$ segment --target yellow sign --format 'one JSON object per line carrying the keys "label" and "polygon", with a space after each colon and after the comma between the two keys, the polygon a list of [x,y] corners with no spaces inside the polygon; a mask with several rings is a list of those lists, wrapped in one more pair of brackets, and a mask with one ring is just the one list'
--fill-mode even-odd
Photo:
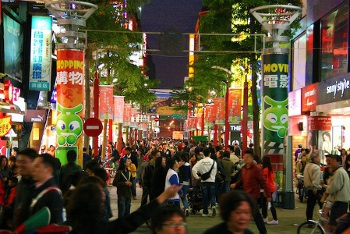
{"label": "yellow sign", "polygon": [[162,107],[158,107],[157,110],[157,114],[160,115],[169,115],[178,114],[182,114],[182,112],[174,109],[174,107],[164,106],[160,106]]}
{"label": "yellow sign", "polygon": [[8,149],[12,148],[11,147],[11,142],[10,141],[6,141],[6,146],[4,146]]}
{"label": "yellow sign", "polygon": [[0,137],[1,137],[7,134],[11,128],[11,116],[6,116],[8,117],[0,118]]}

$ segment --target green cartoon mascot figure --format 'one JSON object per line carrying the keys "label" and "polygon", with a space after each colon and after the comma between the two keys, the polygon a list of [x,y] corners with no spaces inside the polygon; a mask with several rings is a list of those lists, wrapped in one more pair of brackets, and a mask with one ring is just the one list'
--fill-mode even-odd
{"label": "green cartoon mascot figure", "polygon": [[278,137],[281,138],[285,137],[287,135],[288,123],[288,111],[287,107],[288,103],[288,99],[286,99],[282,101],[277,101],[268,96],[264,96],[264,102],[269,105],[271,106],[265,110],[263,114],[263,123],[265,128],[270,131],[275,132],[276,132]]}

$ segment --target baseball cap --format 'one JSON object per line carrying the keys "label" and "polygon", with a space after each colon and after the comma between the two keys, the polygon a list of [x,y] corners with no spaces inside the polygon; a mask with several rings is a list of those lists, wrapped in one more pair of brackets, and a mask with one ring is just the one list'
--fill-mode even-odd
{"label": "baseball cap", "polygon": [[329,154],[325,156],[331,158],[336,159],[337,162],[342,162],[342,160],[341,156],[334,154]]}

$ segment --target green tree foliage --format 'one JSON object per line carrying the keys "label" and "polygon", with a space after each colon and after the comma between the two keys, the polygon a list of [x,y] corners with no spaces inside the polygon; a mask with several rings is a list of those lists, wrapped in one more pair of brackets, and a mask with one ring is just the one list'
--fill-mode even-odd
{"label": "green tree foliage", "polygon": [[97,69],[101,77],[101,83],[108,84],[113,84],[115,87],[114,95],[124,95],[126,101],[136,102],[142,105],[148,105],[157,98],[149,89],[158,87],[159,80],[150,80],[144,75],[139,67],[131,63],[130,57],[134,51],[140,51],[140,45],[142,45],[142,33],[130,31],[124,27],[127,23],[124,14],[130,15],[135,15],[140,5],[147,3],[145,0],[139,1],[128,1],[127,7],[116,4],[112,4],[108,1],[103,0],[101,1],[96,0],[90,1],[99,7],[87,21],[87,32],[88,42],[93,54],[94,60],[90,69],[92,77]]}
{"label": "green tree foliage", "polygon": [[[225,0],[203,0],[203,7],[209,11],[199,19],[199,32],[204,35],[200,35],[200,52],[196,53],[196,60],[194,64],[194,76],[185,82],[185,89],[192,88],[193,96],[201,95],[207,98],[210,90],[214,90],[218,94],[223,96],[223,91],[222,81],[232,82],[235,78],[227,75],[225,72],[217,69],[212,69],[213,66],[219,66],[230,70],[231,66],[236,63],[241,66],[252,71],[252,86],[254,129],[254,143],[256,152],[260,155],[259,144],[260,140],[259,131],[259,108],[257,102],[257,94],[256,85],[258,68],[257,62],[261,54],[254,53],[255,40],[257,43],[257,52],[262,49],[261,37],[254,38],[253,34],[261,34],[261,26],[249,12],[250,9],[260,6],[269,5],[284,5],[291,4],[297,6],[302,6],[301,0]],[[231,34],[239,34],[234,36]]]}

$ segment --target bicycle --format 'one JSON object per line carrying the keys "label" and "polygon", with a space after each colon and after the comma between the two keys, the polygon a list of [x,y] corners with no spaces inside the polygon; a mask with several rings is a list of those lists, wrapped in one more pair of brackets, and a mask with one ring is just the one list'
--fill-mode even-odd
{"label": "bicycle", "polygon": [[328,223],[328,220],[322,217],[322,215],[323,213],[321,209],[319,212],[319,217],[317,221],[313,220],[309,220],[299,225],[298,229],[297,230],[297,234],[325,234],[326,232],[323,226],[324,223]]}

